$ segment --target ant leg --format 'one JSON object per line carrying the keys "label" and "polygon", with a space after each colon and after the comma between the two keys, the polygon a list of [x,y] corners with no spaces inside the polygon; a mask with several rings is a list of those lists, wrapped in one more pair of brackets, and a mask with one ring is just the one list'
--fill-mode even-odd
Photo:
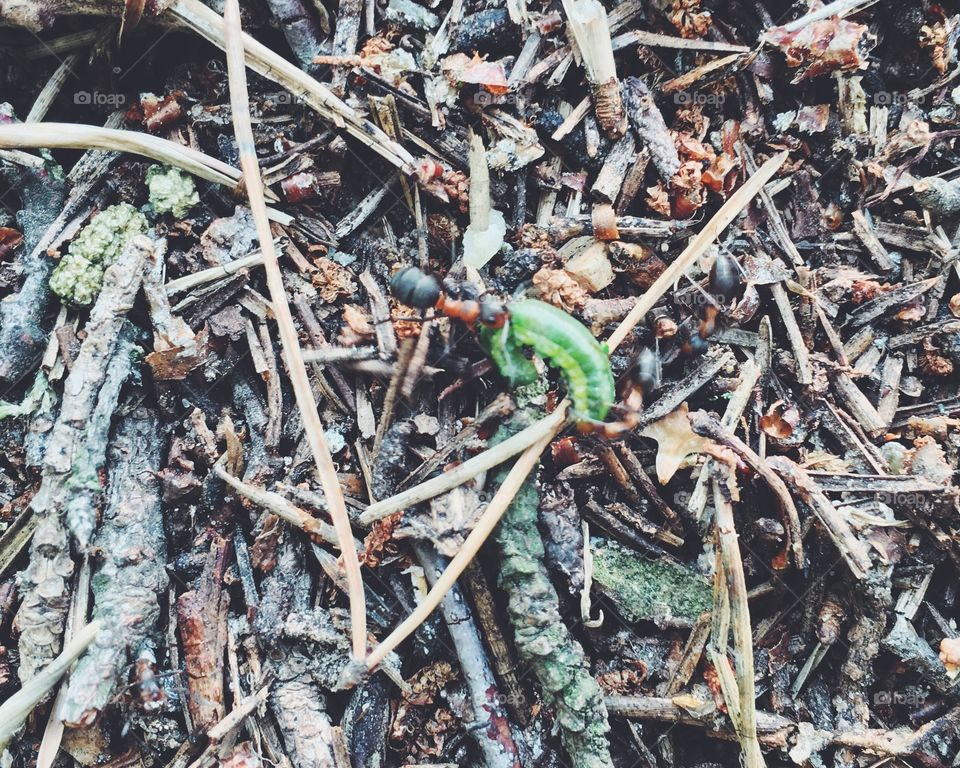
{"label": "ant leg", "polygon": [[424,323],[435,318],[435,316],[419,315],[411,315],[409,316],[392,314],[388,317],[374,322],[373,325],[378,325],[396,321],[403,321]]}

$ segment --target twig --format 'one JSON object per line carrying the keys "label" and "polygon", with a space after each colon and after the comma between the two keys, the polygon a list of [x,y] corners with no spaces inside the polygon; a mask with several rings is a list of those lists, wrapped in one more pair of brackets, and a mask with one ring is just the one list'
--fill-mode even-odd
{"label": "twig", "polygon": [[872,4],[877,0],[835,0],[835,1],[815,9],[784,25],[783,29],[788,32],[797,31],[816,21],[829,18],[833,16],[844,16]]}
{"label": "twig", "polygon": [[643,147],[648,150],[655,168],[663,181],[669,185],[680,166],[680,161],[673,137],[667,128],[663,117],[656,105],[653,94],[644,82],[638,78],[630,77],[625,80],[624,86],[628,117]]}
{"label": "twig", "polygon": [[64,648],[62,652],[20,689],[0,706],[0,749],[6,747],[14,735],[37,704],[44,699],[55,683],[94,640],[102,625],[95,621],[82,628]]}
{"label": "twig", "polygon": [[[214,472],[236,492],[266,510],[276,515],[288,523],[302,530],[309,535],[331,544],[338,544],[336,529],[329,524],[314,517],[279,494],[265,490],[245,482],[229,473],[224,464],[225,456],[213,466]],[[363,545],[355,541],[355,545],[358,549]]]}
{"label": "twig", "polygon": [[[637,696],[606,696],[605,703],[611,715],[640,719],[647,719],[668,722],[673,722],[710,728],[711,724],[708,720],[694,715],[692,710],[674,702],[672,698]],[[757,728],[759,740],[764,744],[774,747],[786,746],[788,731],[795,725],[793,721],[775,713],[757,712]],[[718,737],[730,739],[734,738],[733,734],[713,731]]]}
{"label": "twig", "polygon": [[46,343],[48,335],[42,324],[52,295],[48,283],[55,263],[45,254],[47,233],[59,221],[66,194],[66,185],[60,177],[59,169],[52,167],[37,171],[30,169],[6,169],[4,175],[14,188],[18,187],[23,200],[23,209],[19,215],[23,228],[22,254],[18,258],[25,277],[20,290],[6,296],[0,304],[0,380],[12,383],[24,378],[34,366]]}
{"label": "twig", "polygon": [[[490,665],[474,619],[460,589],[456,585],[444,596],[441,606],[444,618],[460,663],[463,677],[468,687],[473,714],[473,722],[468,723],[468,732],[472,734],[483,755],[485,768],[514,768],[518,760],[517,751],[510,732],[502,699],[499,695]],[[428,543],[417,543],[414,549],[425,571],[428,582],[434,582],[448,564]]]}
{"label": "twig", "polygon": [[[726,429],[734,431],[736,426],[748,403],[762,372],[760,367],[751,360],[741,366],[740,373],[740,381],[729,399],[720,423]],[[714,459],[708,457],[700,471],[699,475],[688,503],[688,510],[695,520],[700,520],[708,499],[708,487],[711,468],[714,464]],[[765,322],[770,322],[765,317]]]}
{"label": "twig", "polygon": [[729,597],[736,661],[737,688],[739,692],[739,712],[737,729],[746,768],[757,768],[765,765],[757,737],[753,644],[745,579],[739,546],[729,488],[714,477],[713,482],[713,494],[716,513],[716,530],[719,552],[719,563],[723,572]]}
{"label": "twig", "polygon": [[[500,555],[498,579],[508,598],[507,613],[512,626],[518,655],[531,666],[540,683],[546,704],[556,707],[558,730],[573,765],[594,768],[613,767],[606,735],[610,728],[600,688],[591,674],[582,646],[572,635],[560,616],[558,596],[549,578],[544,561],[544,546],[537,528],[539,494],[535,477],[530,477],[518,489],[496,534]],[[508,435],[528,417],[521,411],[500,428],[497,437]],[[511,472],[502,471],[494,480],[494,485],[509,478]]]}
{"label": "twig", "polygon": [[554,434],[565,422],[563,409],[558,410],[505,441],[471,458],[451,470],[383,500],[370,505],[360,516],[359,523],[367,526],[389,515],[435,497],[465,483],[526,449],[548,434]]}
{"label": "twig", "polygon": [[331,458],[299,344],[298,336],[290,311],[268,219],[250,119],[243,44],[241,36],[238,0],[227,0],[223,22],[225,32],[232,112],[246,188],[264,256],[267,280],[290,376],[303,424],[317,467],[317,472],[337,534],[349,588],[353,653],[357,661],[363,660],[366,652],[366,623],[364,590],[349,519],[336,471]]}
{"label": "twig", "polygon": [[55,72],[48,80],[41,91],[37,96],[30,111],[24,120],[24,123],[36,123],[43,120],[71,73],[80,60],[79,54],[73,53],[65,57]]}
{"label": "twig", "polygon": [[610,35],[610,27],[604,7],[596,0],[563,0],[563,5],[570,28],[577,43],[591,89],[597,121],[608,138],[615,139],[625,134],[627,125]]}
{"label": "twig", "polygon": [[243,270],[263,265],[264,259],[262,252],[258,251],[249,255],[224,264],[199,271],[165,283],[164,288],[168,296],[173,296],[211,282],[223,279]]}

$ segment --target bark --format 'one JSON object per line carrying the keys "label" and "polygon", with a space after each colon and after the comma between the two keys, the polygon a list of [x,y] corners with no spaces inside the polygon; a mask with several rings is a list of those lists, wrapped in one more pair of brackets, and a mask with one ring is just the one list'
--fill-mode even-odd
{"label": "bark", "polygon": [[177,601],[177,609],[187,685],[188,705],[194,728],[202,733],[220,721],[225,713],[223,667],[223,650],[226,644],[228,595],[223,588],[223,579],[227,564],[228,542],[216,535],[207,556],[203,571],[194,589],[181,595]]}
{"label": "bark", "polygon": [[[69,581],[74,569],[64,515],[88,474],[77,459],[102,464],[105,445],[95,455],[94,446],[87,448],[86,435],[108,367],[121,334],[125,314],[129,311],[141,283],[145,262],[153,247],[148,238],[138,237],[129,243],[116,263],[107,269],[102,290],[86,326],[87,335],[65,384],[61,408],[45,453],[41,485],[30,505],[39,522],[31,545],[29,565],[19,578],[24,600],[16,620],[20,631],[19,648],[21,656],[20,679],[26,682],[59,652],[69,601]],[[77,528],[82,534],[93,530],[92,520]],[[78,540],[84,547],[86,542],[78,536]]]}
{"label": "bark", "polygon": [[122,681],[128,664],[140,645],[155,628],[160,616],[159,595],[167,590],[166,553],[159,480],[161,442],[157,415],[149,409],[141,408],[121,420],[108,450],[108,489],[102,524],[94,540],[94,545],[101,558],[93,578],[94,618],[100,620],[103,627],[94,643],[81,659],[71,676],[64,712],[64,720],[69,723],[89,724],[107,704]]}
{"label": "bark", "polygon": [[45,167],[41,169],[7,168],[3,175],[19,189],[24,205],[17,217],[24,236],[19,258],[24,278],[20,289],[0,302],[0,381],[12,383],[21,380],[34,367],[43,351],[49,333],[40,325],[50,303],[51,293],[48,286],[48,281],[55,264],[38,245],[50,225],[56,220],[66,196],[66,186],[59,168]]}

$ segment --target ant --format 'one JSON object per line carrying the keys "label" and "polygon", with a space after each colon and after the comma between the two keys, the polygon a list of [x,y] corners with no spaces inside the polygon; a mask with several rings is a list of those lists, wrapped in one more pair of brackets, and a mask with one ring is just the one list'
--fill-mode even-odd
{"label": "ant", "polygon": [[739,296],[740,288],[741,267],[735,258],[727,252],[721,252],[716,258],[709,272],[707,301],[700,305],[698,313],[700,320],[698,331],[700,339],[705,340],[717,330],[718,321],[724,309],[728,308]]}
{"label": "ant", "polygon": [[445,316],[460,320],[473,330],[478,323],[493,330],[504,327],[510,314],[502,300],[488,294],[480,294],[476,287],[470,283],[458,281],[448,277],[441,284],[438,279],[415,266],[409,265],[399,270],[392,278],[390,284],[393,295],[404,304],[422,310],[434,308]]}

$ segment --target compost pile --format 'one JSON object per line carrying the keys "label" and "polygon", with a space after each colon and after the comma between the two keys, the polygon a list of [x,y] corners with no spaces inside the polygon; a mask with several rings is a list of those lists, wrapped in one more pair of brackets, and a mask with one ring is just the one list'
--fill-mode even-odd
{"label": "compost pile", "polygon": [[[957,766],[960,747],[960,524],[956,478],[960,416],[960,58],[960,11],[950,3],[839,0],[833,3],[462,0],[242,1],[43,0],[0,3],[0,694],[0,766],[554,766],[679,768],[717,766]],[[463,322],[478,293],[504,301],[507,326],[491,333]],[[576,411],[592,394],[579,384],[613,375],[618,401],[607,415]],[[567,313],[550,329],[509,308],[527,296]]]}

